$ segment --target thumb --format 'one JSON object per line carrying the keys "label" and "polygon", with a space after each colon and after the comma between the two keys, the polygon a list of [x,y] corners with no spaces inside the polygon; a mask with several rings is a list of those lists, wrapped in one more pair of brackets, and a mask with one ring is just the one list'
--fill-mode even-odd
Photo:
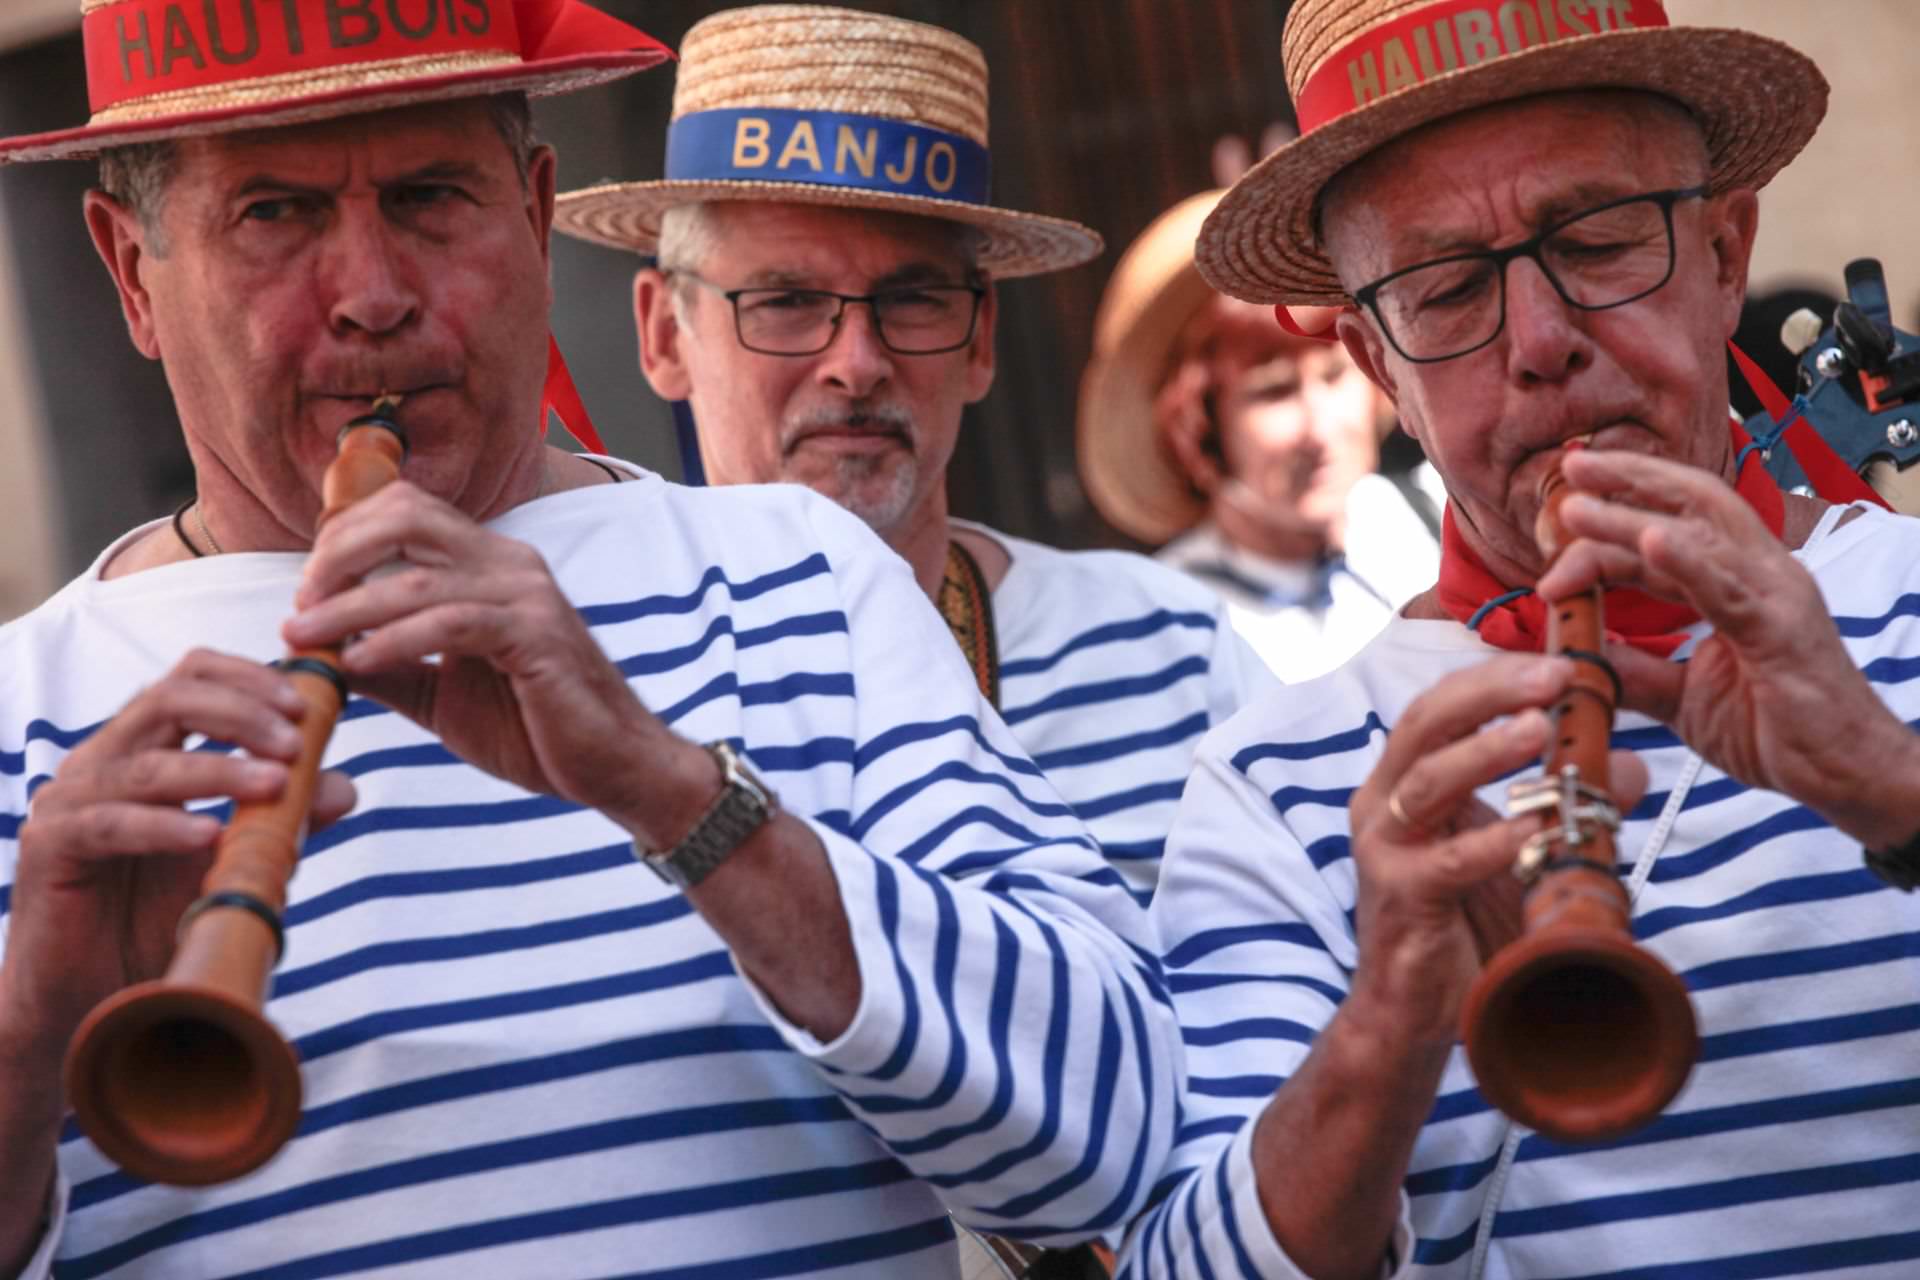
{"label": "thumb", "polygon": [[1687,675],[1685,665],[1647,653],[1630,645],[1608,642],[1604,652],[1619,678],[1622,692],[1621,705],[1671,726],[1679,711]]}
{"label": "thumb", "polygon": [[316,831],[323,828],[349,813],[357,802],[357,794],[352,780],[345,774],[336,770],[327,770],[320,774],[315,788],[311,818],[311,828]]}

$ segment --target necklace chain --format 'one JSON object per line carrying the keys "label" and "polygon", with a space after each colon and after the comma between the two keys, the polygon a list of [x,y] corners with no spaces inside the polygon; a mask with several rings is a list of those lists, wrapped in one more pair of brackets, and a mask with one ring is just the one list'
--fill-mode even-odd
{"label": "necklace chain", "polygon": [[[194,524],[212,554],[223,554],[224,551],[205,520],[200,503],[196,500],[189,505]],[[184,530],[179,528],[179,517],[181,512],[177,510],[175,519],[176,531],[183,543],[197,556],[204,554],[186,537]],[[539,487],[535,495],[536,499],[545,495],[550,486],[551,480],[549,469],[543,468]],[[595,465],[606,471],[615,484],[624,482],[628,477],[612,468],[595,461]]]}
{"label": "necklace chain", "polygon": [[201,504],[196,501],[192,507],[192,512],[196,526],[204,538],[213,554],[222,554],[223,550],[209,528],[202,513]]}

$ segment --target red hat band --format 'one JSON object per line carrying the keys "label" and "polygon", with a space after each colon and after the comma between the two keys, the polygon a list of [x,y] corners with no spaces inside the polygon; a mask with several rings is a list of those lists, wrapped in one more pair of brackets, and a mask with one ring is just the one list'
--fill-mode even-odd
{"label": "red hat band", "polygon": [[93,0],[82,18],[94,126],[291,98],[326,89],[335,77],[361,85],[459,73],[634,45],[618,35],[645,36],[596,11],[566,0]]}
{"label": "red hat band", "polygon": [[1670,26],[1660,0],[1441,0],[1376,25],[1324,58],[1293,95],[1303,135],[1381,98],[1452,72],[1535,47],[1598,34]]}

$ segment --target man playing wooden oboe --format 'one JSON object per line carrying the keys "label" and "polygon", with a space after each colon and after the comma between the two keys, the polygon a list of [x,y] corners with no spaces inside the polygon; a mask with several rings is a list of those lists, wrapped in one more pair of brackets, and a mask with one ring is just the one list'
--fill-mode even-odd
{"label": "man playing wooden oboe", "polygon": [[[1133,1233],[1130,1277],[1894,1275],[1912,1269],[1920,1240],[1906,1229],[1916,1147],[1913,950],[1920,908],[1863,867],[1862,849],[1897,867],[1920,853],[1920,685],[1911,678],[1919,651],[1920,526],[1872,508],[1780,494],[1728,421],[1725,346],[1741,306],[1761,187],[1802,148],[1824,112],[1827,84],[1798,52],[1742,31],[1671,28],[1655,0],[1495,4],[1487,0],[1299,0],[1286,27],[1284,59],[1304,135],[1243,177],[1202,230],[1196,258],[1215,286],[1246,300],[1344,306],[1336,336],[1381,387],[1445,481],[1449,499],[1440,581],[1340,672],[1271,696],[1203,744],[1154,902],[1190,1053],[1190,1102],[1166,1197]],[[1703,1038],[1699,1065],[1655,1122],[1598,1147],[1551,1143],[1489,1106],[1459,1045],[1462,1005],[1519,887],[1511,871],[1541,816],[1498,817],[1511,775],[1531,773],[1555,730],[1546,714],[1584,663],[1540,654],[1549,606],[1604,580],[1607,660],[1623,689],[1611,783],[1625,817],[1616,842],[1636,936],[1689,987]],[[1571,490],[1559,512],[1574,540],[1551,569],[1534,533],[1541,477],[1559,466]],[[1532,1021],[1575,1021],[1548,1005]]]}
{"label": "man playing wooden oboe", "polygon": [[[131,531],[47,604],[0,634],[0,1274],[622,1275],[959,1276],[950,1219],[1065,1244],[1114,1227],[1144,1202],[1176,1116],[1177,1048],[1143,913],[977,692],[946,630],[908,573],[859,522],[801,488],[702,492],[543,444],[555,154],[530,140],[525,94],[588,86],[661,60],[654,41],[573,0],[360,4],[86,0],[94,123],[81,130],[0,142],[0,161],[108,152],[85,214],[140,351],[163,362],[195,465],[196,501]],[[335,643],[352,693],[327,752],[314,818],[283,920],[286,946],[265,1011],[302,1057],[306,1107],[280,1156],[239,1181],[193,1190],[139,1183],[63,1122],[61,1056],[90,1008],[164,966],[222,826],[208,799],[259,800],[284,787],[300,714],[287,678],[261,661]],[[388,392],[411,449],[398,479],[314,529],[337,434]]]}

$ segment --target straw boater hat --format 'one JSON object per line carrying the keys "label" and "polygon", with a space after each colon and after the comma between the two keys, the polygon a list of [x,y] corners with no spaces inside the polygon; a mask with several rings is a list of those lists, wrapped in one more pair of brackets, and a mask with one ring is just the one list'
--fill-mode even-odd
{"label": "straw boater hat", "polygon": [[1164,446],[1155,425],[1154,402],[1172,364],[1183,331],[1215,296],[1194,265],[1194,244],[1202,223],[1225,192],[1212,190],[1189,197],[1162,214],[1130,245],[1113,270],[1096,315],[1093,358],[1082,380],[1077,417],[1077,451],[1083,483],[1098,510],[1113,525],[1142,542],[1159,545],[1196,523],[1204,513],[1204,503]]}
{"label": "straw boater hat", "polygon": [[92,156],[107,148],[179,137],[286,125],[424,102],[514,92],[553,94],[611,81],[655,65],[672,55],[647,35],[577,0],[395,0],[387,4],[346,5],[318,0],[80,0],[92,120],[85,127],[0,140],[0,163]]}
{"label": "straw boater hat", "polygon": [[779,201],[874,209],[937,217],[976,228],[986,235],[979,265],[995,279],[1030,275],[1080,264],[1101,252],[1099,234],[1074,222],[992,207],[989,198],[987,66],[980,50],[964,38],[934,26],[887,16],[814,5],[768,5],[724,11],[695,24],[682,43],[668,139],[665,180],[603,185],[561,195],[555,225],[570,236],[607,246],[651,254],[657,246],[661,216],[675,206],[719,200]]}
{"label": "straw boater hat", "polygon": [[1705,133],[1714,191],[1764,185],[1806,145],[1826,110],[1827,83],[1809,58],[1776,41],[1739,30],[1671,27],[1659,0],[1297,0],[1283,34],[1282,60],[1303,135],[1249,171],[1235,184],[1203,228],[1197,248],[1199,268],[1218,289],[1249,301],[1336,304],[1349,301],[1314,235],[1314,207],[1328,179],[1383,144],[1442,117],[1523,96],[1566,90],[1621,88],[1659,93],[1689,109]]}

